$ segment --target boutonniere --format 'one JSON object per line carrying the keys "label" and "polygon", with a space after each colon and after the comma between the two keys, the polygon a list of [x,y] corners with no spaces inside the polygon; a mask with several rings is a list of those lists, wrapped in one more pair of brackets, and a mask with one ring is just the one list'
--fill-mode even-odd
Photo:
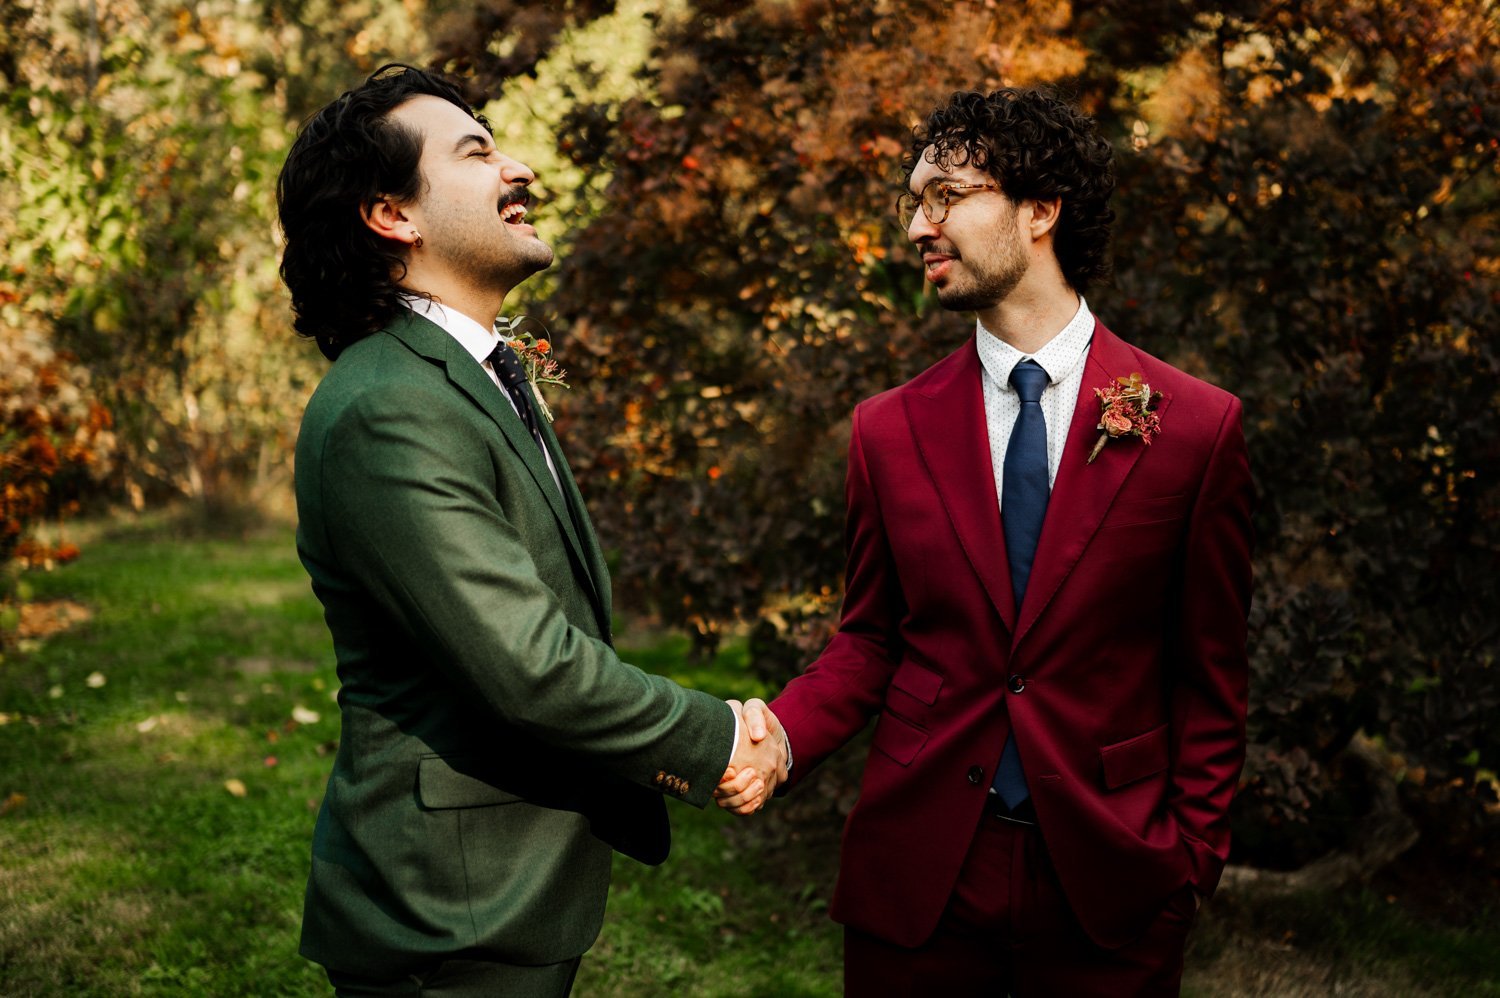
{"label": "boutonniere", "polygon": [[1153,436],[1160,431],[1160,416],[1151,408],[1163,396],[1141,380],[1141,376],[1137,371],[1126,378],[1117,378],[1116,383],[1105,388],[1096,388],[1095,393],[1101,404],[1101,415],[1097,428],[1102,432],[1090,453],[1086,463],[1091,463],[1101,452],[1105,444],[1111,439],[1128,436],[1140,437],[1143,444],[1149,445]]}
{"label": "boutonniere", "polygon": [[548,338],[536,336],[518,327],[529,319],[523,316],[511,322],[508,328],[497,328],[500,334],[517,355],[530,385],[539,410],[549,423],[554,422],[554,417],[541,392],[541,385],[553,385],[566,389],[570,387],[566,382],[567,373],[554,359],[552,346]]}

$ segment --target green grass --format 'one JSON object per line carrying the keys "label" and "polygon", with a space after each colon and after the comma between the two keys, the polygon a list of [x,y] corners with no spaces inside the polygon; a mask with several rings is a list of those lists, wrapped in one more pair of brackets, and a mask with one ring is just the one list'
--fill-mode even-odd
{"label": "green grass", "polygon": [[[205,536],[185,519],[160,518],[95,524],[78,563],[26,578],[34,598],[75,600],[94,611],[88,622],[9,654],[0,665],[0,838],[0,995],[296,995],[329,993],[322,972],[295,953],[312,824],[338,734],[329,640],[284,526],[225,540]],[[617,856],[606,926],[583,966],[575,993],[584,996],[814,996],[840,993],[840,932],[826,917],[827,878],[836,839],[826,834],[813,846],[773,824],[730,835],[727,816],[670,805],[675,837],[672,858],[654,870]],[[1192,943],[1185,992],[1190,995],[1500,995],[1500,935],[1484,912],[1456,912],[1445,922],[1420,918],[1375,891],[1274,901],[1220,897],[1211,904]],[[626,630],[621,640],[628,660],[717,694],[743,697],[765,693],[745,667],[745,648],[732,642],[713,662],[688,663],[685,641]]]}
{"label": "green grass", "polygon": [[[327,994],[323,973],[295,953],[312,826],[338,732],[330,641],[285,527],[224,541],[206,538],[165,517],[99,533],[76,564],[26,577],[35,600],[72,599],[95,611],[92,620],[0,660],[0,800],[12,799],[0,819],[0,995],[100,994]],[[815,898],[797,898],[759,876],[764,858],[740,856],[724,833],[730,817],[673,805],[675,845],[667,866],[652,869],[618,856],[608,924],[585,964],[576,993],[583,995],[743,995],[757,985],[788,996],[838,993],[838,933]],[[631,661],[727,696],[764,693],[742,667],[744,648],[730,648],[716,663],[688,664],[685,641],[656,638]],[[293,720],[294,708],[320,715],[308,724]],[[243,798],[225,788],[234,779],[244,785]]]}

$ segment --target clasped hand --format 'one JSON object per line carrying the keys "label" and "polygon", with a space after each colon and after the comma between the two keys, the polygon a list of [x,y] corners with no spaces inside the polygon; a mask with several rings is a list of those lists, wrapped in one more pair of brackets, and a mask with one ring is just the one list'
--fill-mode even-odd
{"label": "clasped hand", "polygon": [[776,717],[762,700],[752,699],[743,704],[735,700],[727,701],[740,719],[740,736],[728,768],[714,794],[719,807],[738,815],[749,815],[760,809],[779,784],[788,778],[788,751],[785,733]]}

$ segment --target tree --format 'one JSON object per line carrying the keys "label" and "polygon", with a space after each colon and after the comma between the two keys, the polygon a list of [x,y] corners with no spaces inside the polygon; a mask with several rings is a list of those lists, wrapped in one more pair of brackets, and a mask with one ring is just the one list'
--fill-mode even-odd
{"label": "tree", "polygon": [[1500,758],[1494,725],[1497,579],[1496,313],[1496,167],[1500,114],[1492,5],[1480,2],[1239,2],[1206,14],[1180,4],[935,5],[699,1],[661,17],[646,97],[576,108],[559,127],[559,145],[585,171],[590,220],[568,236],[548,311],[575,382],[559,418],[605,536],[619,553],[618,579],[710,644],[728,622],[752,623],[758,661],[776,677],[810,657],[833,620],[841,568],[843,441],[853,403],[922,369],[969,333],[969,323],[933,309],[905,240],[887,223],[911,124],[952,89],[1058,80],[1098,116],[1120,151],[1116,281],[1091,301],[1116,329],[1179,366],[1241,394],[1261,501],[1253,639],[1252,753],[1241,807],[1246,839],[1343,799],[1338,760],[1360,730],[1406,759],[1408,780],[1486,796]]}
{"label": "tree", "polygon": [[18,289],[17,316],[52,344],[76,355],[115,418],[122,458],[116,483],[138,503],[161,496],[185,496],[208,503],[261,497],[287,484],[296,422],[322,362],[291,334],[290,311],[277,272],[280,246],[275,223],[275,178],[301,118],[390,58],[390,52],[430,49],[423,23],[457,4],[366,0],[338,5],[321,0],[218,0],[189,4],[167,0],[92,0],[78,5],[23,2],[6,6],[0,37],[0,162],[14,206],[0,221],[8,251],[0,276]]}

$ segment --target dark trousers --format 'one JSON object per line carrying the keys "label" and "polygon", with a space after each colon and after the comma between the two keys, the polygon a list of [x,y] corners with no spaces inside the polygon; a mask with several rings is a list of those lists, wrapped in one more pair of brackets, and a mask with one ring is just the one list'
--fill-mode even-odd
{"label": "dark trousers", "polygon": [[569,994],[582,957],[561,963],[539,966],[523,966],[457,956],[439,962],[422,972],[397,980],[368,979],[358,975],[329,969],[328,976],[338,998],[486,998],[566,998]]}
{"label": "dark trousers", "polygon": [[1072,914],[1037,829],[1012,824],[988,815],[977,833],[936,933],[927,943],[912,950],[850,928],[845,931],[845,985],[848,998],[895,998],[899,996],[1056,996],[1070,998],[1128,998],[1132,996],[1176,996],[1180,991],[1184,946],[1196,905],[1188,889],[1174,899],[1137,941],[1117,950],[1102,949],[1088,938]]}

